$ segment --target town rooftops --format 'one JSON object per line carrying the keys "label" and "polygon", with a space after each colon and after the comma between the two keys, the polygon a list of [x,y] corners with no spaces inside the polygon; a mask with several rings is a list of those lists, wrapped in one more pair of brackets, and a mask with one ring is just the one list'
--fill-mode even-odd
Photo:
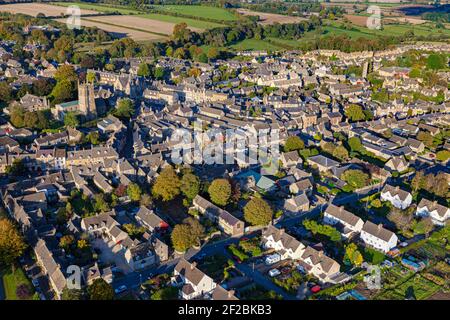
{"label": "town rooftops", "polygon": [[418,205],[418,208],[419,210],[425,207],[426,207],[429,212],[436,211],[440,217],[444,217],[446,213],[448,210],[448,208],[442,205],[441,205],[435,201],[431,201],[427,199],[423,198],[422,199]]}
{"label": "town rooftops", "polygon": [[304,246],[303,244],[292,236],[286,233],[284,229],[279,229],[272,225],[270,225],[263,231],[263,235],[266,239],[271,236],[275,242],[281,241],[282,244],[285,249],[289,249],[289,248],[295,251],[300,247],[303,248]]}
{"label": "town rooftops", "polygon": [[196,263],[189,263],[186,259],[182,258],[181,258],[177,265],[175,267],[175,271],[186,279],[191,283],[195,285],[198,285],[202,279],[206,276],[207,277],[208,276],[196,267]]}
{"label": "town rooftops", "polygon": [[405,191],[401,189],[397,186],[395,187],[391,185],[387,184],[386,184],[382,191],[382,193],[389,193],[392,197],[396,196],[400,197],[398,198],[403,201],[410,195],[409,192]]}
{"label": "town rooftops", "polygon": [[388,242],[394,235],[394,233],[384,228],[381,224],[377,225],[367,220],[363,226],[362,231],[363,231],[376,237],[386,242]]}
{"label": "town rooftops", "polygon": [[346,210],[341,206],[339,207],[333,204],[330,204],[327,208],[325,212],[325,213],[330,215],[344,222],[353,226],[357,226],[355,225],[362,219],[347,210]]}
{"label": "town rooftops", "polygon": [[302,255],[302,260],[310,259],[313,265],[317,265],[320,264],[322,270],[326,272],[330,271],[334,264],[337,264],[337,262],[324,254],[323,251],[319,251],[309,246],[308,246]]}

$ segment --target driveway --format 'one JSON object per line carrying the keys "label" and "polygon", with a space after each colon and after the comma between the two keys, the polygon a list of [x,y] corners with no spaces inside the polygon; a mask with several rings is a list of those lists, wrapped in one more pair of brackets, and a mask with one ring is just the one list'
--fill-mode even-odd
{"label": "driveway", "polygon": [[92,243],[93,247],[101,251],[99,258],[99,260],[105,263],[113,263],[125,274],[132,272],[131,268],[128,265],[123,255],[119,253],[121,247],[113,242],[106,239],[96,238]]}

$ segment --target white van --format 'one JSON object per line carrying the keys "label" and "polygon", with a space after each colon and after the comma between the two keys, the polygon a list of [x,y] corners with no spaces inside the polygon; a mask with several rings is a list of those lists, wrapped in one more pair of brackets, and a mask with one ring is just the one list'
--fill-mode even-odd
{"label": "white van", "polygon": [[275,277],[281,274],[281,273],[278,269],[274,268],[276,269],[271,269],[268,273],[270,277]]}
{"label": "white van", "polygon": [[280,261],[281,260],[281,256],[277,253],[274,254],[266,256],[265,260],[265,264],[267,265],[271,265],[275,263]]}

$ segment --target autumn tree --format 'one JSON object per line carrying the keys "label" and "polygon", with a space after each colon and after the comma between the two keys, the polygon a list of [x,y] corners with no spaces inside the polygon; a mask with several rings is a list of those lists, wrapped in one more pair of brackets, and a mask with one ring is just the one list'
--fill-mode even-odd
{"label": "autumn tree", "polygon": [[9,219],[5,218],[0,218],[0,265],[11,266],[15,261],[19,257],[23,254],[27,246],[22,236],[19,232],[15,226]]}
{"label": "autumn tree", "polygon": [[181,182],[175,171],[171,166],[168,166],[163,169],[158,177],[157,177],[152,189],[153,196],[160,198],[164,201],[168,201],[173,199],[180,194],[180,190]]}
{"label": "autumn tree", "polygon": [[195,239],[192,232],[190,226],[186,224],[177,224],[172,231],[171,236],[172,243],[175,250],[179,252],[184,252],[191,247],[195,245]]}
{"label": "autumn tree", "polygon": [[345,249],[344,263],[353,265],[358,267],[362,264],[363,260],[362,254],[358,251],[356,244],[352,243],[348,244]]}
{"label": "autumn tree", "polygon": [[349,155],[347,149],[345,147],[341,146],[338,146],[333,150],[332,155],[335,157],[339,159],[344,160],[348,159]]}
{"label": "autumn tree", "polygon": [[244,210],[244,217],[247,222],[253,225],[268,225],[272,220],[273,215],[273,211],[267,202],[260,198],[254,197],[245,205]]}
{"label": "autumn tree", "polygon": [[215,179],[211,184],[208,189],[208,192],[210,196],[212,202],[218,205],[223,206],[227,205],[231,195],[231,186],[228,180],[226,179]]}

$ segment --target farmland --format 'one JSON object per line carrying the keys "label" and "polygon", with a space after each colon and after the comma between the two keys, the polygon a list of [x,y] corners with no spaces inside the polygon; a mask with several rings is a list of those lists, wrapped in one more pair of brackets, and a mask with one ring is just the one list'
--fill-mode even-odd
{"label": "farmland", "polygon": [[[66,14],[66,9],[59,6],[52,5],[39,3],[17,3],[15,4],[4,4],[0,5],[0,12],[7,12],[15,14],[19,13],[36,17],[39,13],[43,13],[47,16],[61,16]],[[84,9],[80,10],[82,15],[90,14],[94,14],[99,13],[93,10]]]}
{"label": "farmland", "polygon": [[[178,17],[170,15],[166,15],[158,13],[146,13],[134,9],[130,9],[126,7],[120,6],[112,6],[108,7],[103,5],[98,4],[94,4],[74,2],[56,2],[55,4],[59,6],[63,6],[78,5],[81,9],[94,10],[100,13],[119,13],[122,15],[138,15],[143,18],[147,19],[176,24],[179,23],[184,22],[190,27],[198,31],[201,29],[209,29],[222,26],[224,25],[217,22],[205,21],[181,17]],[[154,30],[152,31],[159,32],[158,30]]]}
{"label": "farmland", "polygon": [[222,8],[206,6],[194,5],[155,5],[154,8],[164,11],[172,13],[187,15],[195,17],[211,19],[221,21],[234,21],[238,19],[232,12]]}
{"label": "farmland", "polygon": [[[115,36],[119,38],[125,37],[129,37],[137,41],[160,40],[164,38],[163,36],[148,32],[126,28],[122,26],[114,25],[112,24],[102,23],[96,20],[92,20],[83,18],[81,20],[81,25],[84,27],[96,27],[103,30],[111,33]],[[64,18],[62,19],[56,19],[56,21],[64,23],[67,20]]]}
{"label": "farmland", "polygon": [[[97,21],[103,23],[109,24],[113,24],[119,26],[132,29],[136,29],[157,34],[169,35],[172,34],[175,24],[170,22],[164,22],[143,17],[139,16],[118,15],[114,16],[101,16],[93,18],[89,18],[90,21]],[[200,29],[190,28],[194,31],[200,31]]]}
{"label": "farmland", "polygon": [[277,14],[258,12],[252,11],[245,9],[239,9],[236,11],[243,15],[252,16],[259,16],[260,18],[260,23],[263,25],[268,25],[276,23],[296,23],[306,19],[302,18]]}

